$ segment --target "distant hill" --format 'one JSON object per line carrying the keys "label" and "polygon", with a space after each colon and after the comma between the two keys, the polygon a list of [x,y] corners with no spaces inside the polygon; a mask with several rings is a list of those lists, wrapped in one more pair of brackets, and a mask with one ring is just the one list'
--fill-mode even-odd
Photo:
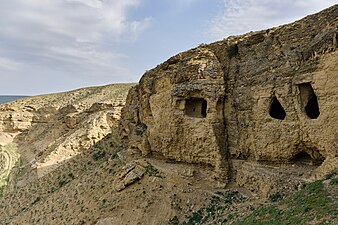
{"label": "distant hill", "polygon": [[0,94],[0,104],[7,103],[5,102],[10,102],[21,98],[30,97],[28,96],[11,96],[3,95],[1,96]]}

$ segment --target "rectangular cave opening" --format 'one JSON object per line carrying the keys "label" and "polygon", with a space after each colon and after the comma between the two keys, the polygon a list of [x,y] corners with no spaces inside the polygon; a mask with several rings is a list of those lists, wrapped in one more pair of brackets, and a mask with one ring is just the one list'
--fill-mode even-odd
{"label": "rectangular cave opening", "polygon": [[303,83],[298,85],[300,93],[300,97],[301,105],[307,116],[311,119],[315,119],[319,117],[320,113],[317,97],[312,87],[311,83]]}
{"label": "rectangular cave opening", "polygon": [[185,103],[185,113],[187,116],[199,118],[205,118],[207,114],[207,102],[205,99],[201,98],[189,98],[191,99],[187,99]]}

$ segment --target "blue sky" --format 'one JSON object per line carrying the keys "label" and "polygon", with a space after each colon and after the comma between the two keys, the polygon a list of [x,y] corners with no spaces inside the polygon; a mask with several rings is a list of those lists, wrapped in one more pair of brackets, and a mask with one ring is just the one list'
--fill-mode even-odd
{"label": "blue sky", "polygon": [[174,55],[203,43],[208,43],[222,39],[230,35],[234,35],[267,28],[291,22],[335,4],[337,0],[192,0],[13,0],[9,1],[1,0],[0,15],[0,95],[10,94],[19,95],[32,95],[64,91],[82,87],[125,82],[137,82],[145,71],[154,67]]}

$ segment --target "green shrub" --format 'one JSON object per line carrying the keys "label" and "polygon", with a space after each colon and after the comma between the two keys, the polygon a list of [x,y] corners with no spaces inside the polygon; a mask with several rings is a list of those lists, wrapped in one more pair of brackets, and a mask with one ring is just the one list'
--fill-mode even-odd
{"label": "green shrub", "polygon": [[152,164],[148,163],[146,167],[146,173],[150,176],[159,177],[157,178],[162,178],[162,179],[166,177],[162,175],[161,174],[158,169],[155,168]]}

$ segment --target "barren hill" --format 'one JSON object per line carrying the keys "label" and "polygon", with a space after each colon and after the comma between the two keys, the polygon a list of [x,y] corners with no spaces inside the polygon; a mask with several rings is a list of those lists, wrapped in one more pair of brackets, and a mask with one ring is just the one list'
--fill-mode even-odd
{"label": "barren hill", "polygon": [[30,180],[42,177],[50,171],[54,169],[67,160],[89,148],[99,141],[111,132],[113,126],[117,126],[117,122],[120,117],[120,112],[125,103],[125,99],[128,89],[133,85],[129,84],[118,84],[107,86],[86,88],[64,93],[44,95],[22,99],[12,102],[0,105],[0,144],[3,145],[2,156],[4,163],[4,170],[6,175],[3,179],[2,183],[7,183],[7,176],[11,169],[19,159],[17,167],[20,167],[21,173],[20,179],[17,176],[12,186],[23,185]]}

